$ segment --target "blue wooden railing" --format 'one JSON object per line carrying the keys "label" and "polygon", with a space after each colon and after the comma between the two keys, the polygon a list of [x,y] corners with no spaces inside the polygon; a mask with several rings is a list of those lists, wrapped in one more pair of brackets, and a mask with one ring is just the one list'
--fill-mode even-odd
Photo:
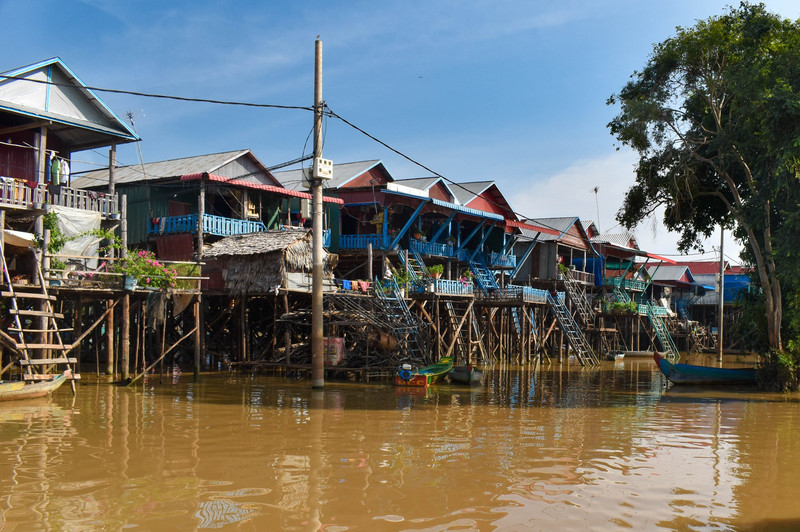
{"label": "blue wooden railing", "polygon": [[[266,225],[262,222],[229,218],[213,215],[203,214],[202,229],[204,234],[224,236],[266,231]],[[196,234],[198,223],[198,213],[180,216],[170,216],[150,220],[148,227],[148,234],[158,235],[184,233],[191,233]]]}
{"label": "blue wooden railing", "polygon": [[431,292],[439,294],[454,295],[472,295],[474,292],[474,284],[469,281],[438,279],[431,279],[426,281],[426,283],[419,286],[418,291],[421,292]]}
{"label": "blue wooden railing", "polygon": [[455,257],[455,250],[452,245],[445,243],[435,243],[418,240],[412,238],[410,241],[410,248],[420,254],[433,256],[448,257]]}
{"label": "blue wooden railing", "polygon": [[339,249],[367,249],[368,244],[372,244],[373,249],[387,249],[391,242],[391,237],[378,234],[364,234],[360,235],[346,234],[342,234],[339,238]]}

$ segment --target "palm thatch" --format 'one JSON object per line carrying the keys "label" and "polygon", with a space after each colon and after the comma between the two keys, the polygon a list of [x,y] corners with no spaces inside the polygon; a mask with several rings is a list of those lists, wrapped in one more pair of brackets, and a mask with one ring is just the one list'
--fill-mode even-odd
{"label": "palm thatch", "polygon": [[[313,268],[312,251],[313,247],[311,229],[295,229],[293,230],[276,230],[232,236],[224,238],[206,247],[203,252],[203,257],[211,269],[221,267],[226,289],[235,294],[249,293],[253,294],[266,293],[286,285],[287,272],[311,272]],[[332,269],[336,265],[337,256],[324,251],[323,263],[325,276],[330,278]]]}

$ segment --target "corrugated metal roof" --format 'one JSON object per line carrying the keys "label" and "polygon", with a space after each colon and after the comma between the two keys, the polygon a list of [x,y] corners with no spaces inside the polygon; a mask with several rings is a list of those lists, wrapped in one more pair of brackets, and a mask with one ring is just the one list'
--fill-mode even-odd
{"label": "corrugated metal roof", "polygon": [[476,182],[456,183],[449,185],[458,203],[465,206],[467,204],[494,184],[494,181],[480,181]]}
{"label": "corrugated metal roof", "polygon": [[550,218],[538,218],[527,220],[532,224],[555,230],[559,233],[558,235],[548,234],[542,234],[538,240],[547,241],[559,240],[575,223],[579,221],[577,217],[552,217]]}
{"label": "corrugated metal roof", "polygon": [[695,282],[691,272],[686,266],[666,265],[662,265],[660,266],[648,266],[647,271],[653,281],[660,281],[685,282],[682,277],[686,276],[689,283]]}
{"label": "corrugated metal roof", "polygon": [[[327,181],[323,181],[323,189],[333,189],[338,188],[382,163],[380,160],[363,161],[338,164],[334,164],[333,169],[333,178]],[[285,188],[293,190],[304,190],[303,181],[303,169],[285,170],[284,171],[274,172],[273,175]]]}
{"label": "corrugated metal roof", "polygon": [[608,243],[627,248],[631,248],[630,241],[633,240],[634,245],[632,249],[640,249],[633,234],[628,232],[624,232],[622,233],[602,233],[591,238],[591,243]]}
{"label": "corrugated metal roof", "polygon": [[441,178],[435,177],[429,177],[425,178],[416,178],[396,180],[395,179],[394,183],[423,191],[426,191],[432,186],[436,183],[441,180]]}
{"label": "corrugated metal roof", "polygon": [[18,120],[43,119],[53,122],[48,128],[66,144],[69,149],[77,150],[139,140],[138,135],[129,127],[57,57],[5,72],[1,75],[23,79],[0,79],[0,108],[5,115],[14,115]]}
{"label": "corrugated metal roof", "polygon": [[445,207],[454,211],[480,218],[496,220],[501,221],[505,219],[501,216],[496,214],[475,209],[425,196],[412,194],[405,192],[394,191],[386,188],[385,193],[390,194],[394,194],[408,197],[412,197],[420,200],[429,202],[435,205]]}
{"label": "corrugated metal roof", "polygon": [[[141,165],[132,165],[115,168],[115,183],[119,184],[132,183],[148,180],[154,180],[179,177],[183,175],[201,173],[213,173],[228,162],[250,153],[249,150],[238,150],[211,154],[200,155],[148,163]],[[107,185],[108,181],[108,169],[101,169],[74,176],[72,180],[73,186],[80,188],[89,188]]]}
{"label": "corrugated metal roof", "polygon": [[[237,179],[231,179],[227,177],[214,174],[200,173],[188,174],[181,176],[181,181],[187,181],[198,180],[205,174],[210,181],[220,182],[232,185],[270,192],[276,194],[312,200],[313,198],[311,194],[306,192],[291,190],[278,186]],[[343,200],[338,198],[323,196],[322,201],[327,203],[344,204]]]}

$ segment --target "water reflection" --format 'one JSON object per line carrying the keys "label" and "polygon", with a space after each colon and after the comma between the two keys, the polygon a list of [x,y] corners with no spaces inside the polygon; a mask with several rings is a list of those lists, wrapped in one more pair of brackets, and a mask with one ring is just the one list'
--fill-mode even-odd
{"label": "water reflection", "polygon": [[405,390],[386,385],[328,383],[324,392],[312,392],[307,382],[232,375],[207,376],[200,382],[149,382],[135,389],[91,384],[81,386],[77,398],[60,391],[52,401],[0,405],[0,524],[11,530],[126,528],[331,530],[484,529],[512,530],[700,529],[745,529],[770,519],[787,525],[797,522],[798,473],[797,396],[777,396],[749,391],[668,388],[651,361],[631,359],[588,369],[564,364],[540,369],[505,367],[487,369],[482,387],[439,386],[426,390]]}

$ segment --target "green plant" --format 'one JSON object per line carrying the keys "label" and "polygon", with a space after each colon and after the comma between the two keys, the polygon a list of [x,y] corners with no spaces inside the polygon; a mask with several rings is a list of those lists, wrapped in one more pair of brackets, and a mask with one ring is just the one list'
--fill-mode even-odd
{"label": "green plant", "polygon": [[558,267],[559,273],[564,274],[565,274],[569,271],[569,267],[567,266],[563,263],[558,263]]}
{"label": "green plant", "polygon": [[124,264],[116,267],[119,272],[136,279],[139,285],[149,287],[162,288],[177,287],[177,271],[159,262],[156,258],[153,252],[146,250],[141,250],[132,254],[125,259]]}
{"label": "green plant", "polygon": [[[64,235],[58,227],[58,216],[53,210],[43,216],[43,228],[49,231],[50,235],[46,251],[50,255],[58,254],[66,243],[73,239]],[[67,267],[65,262],[57,258],[50,258],[50,268],[56,270],[62,270]],[[35,245],[41,249],[44,247],[44,239],[42,235],[36,235],[35,240]]]}
{"label": "green plant", "polygon": [[429,273],[441,275],[442,274],[444,270],[444,266],[441,264],[435,264],[428,267],[428,269]]}

